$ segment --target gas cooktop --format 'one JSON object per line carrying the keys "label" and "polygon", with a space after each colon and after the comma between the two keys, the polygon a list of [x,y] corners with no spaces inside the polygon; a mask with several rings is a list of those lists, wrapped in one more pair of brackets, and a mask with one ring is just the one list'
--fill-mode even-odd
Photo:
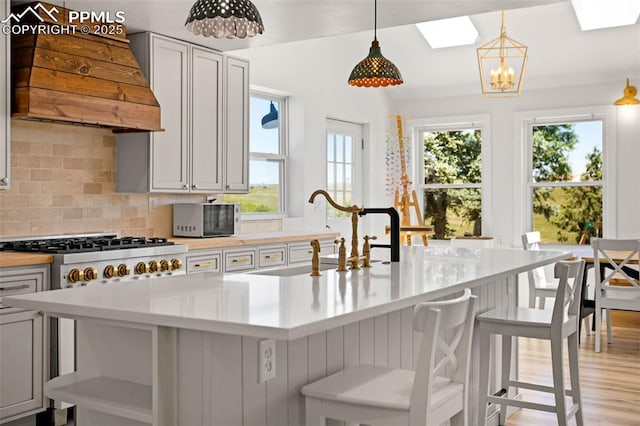
{"label": "gas cooktop", "polygon": [[89,236],[77,236],[61,237],[7,241],[0,244],[0,250],[9,251],[61,254],[77,253],[139,248],[146,248],[173,245],[174,243],[169,241],[165,238],[153,237],[117,237],[117,235],[93,235]]}

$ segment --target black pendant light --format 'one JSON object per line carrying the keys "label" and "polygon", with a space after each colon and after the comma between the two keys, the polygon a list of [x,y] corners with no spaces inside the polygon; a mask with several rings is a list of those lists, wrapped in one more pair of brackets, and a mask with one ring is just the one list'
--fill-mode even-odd
{"label": "black pendant light", "polygon": [[217,38],[242,38],[251,37],[263,33],[264,28],[260,14],[254,4],[249,0],[197,0],[193,5],[191,9],[185,25],[187,30],[192,32],[197,35],[201,34],[206,37],[211,36]]}
{"label": "black pendant light", "polygon": [[348,82],[351,86],[366,87],[376,87],[402,84],[403,80],[398,68],[390,61],[383,56],[377,38],[377,0],[374,0],[374,39],[372,42],[368,56],[358,63],[353,69],[350,75]]}
{"label": "black pendant light", "polygon": [[278,127],[278,112],[275,107],[273,102],[271,100],[270,107],[270,111],[262,118],[261,123],[263,129],[274,129]]}

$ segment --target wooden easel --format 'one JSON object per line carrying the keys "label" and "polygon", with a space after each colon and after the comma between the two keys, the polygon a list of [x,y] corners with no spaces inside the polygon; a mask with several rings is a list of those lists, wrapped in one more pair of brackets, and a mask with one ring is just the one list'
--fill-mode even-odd
{"label": "wooden easel", "polygon": [[[395,189],[394,200],[394,207],[399,210],[401,218],[400,235],[402,245],[412,245],[412,235],[418,235],[422,237],[423,246],[428,246],[427,236],[433,233],[432,227],[425,226],[418,201],[416,190],[408,190],[412,183],[407,174],[403,137],[402,118],[399,114],[395,116],[398,136],[401,173],[400,179],[402,190],[401,194],[399,189]],[[412,207],[416,217],[416,223],[412,225],[411,211]],[[387,226],[387,232],[389,231]]]}

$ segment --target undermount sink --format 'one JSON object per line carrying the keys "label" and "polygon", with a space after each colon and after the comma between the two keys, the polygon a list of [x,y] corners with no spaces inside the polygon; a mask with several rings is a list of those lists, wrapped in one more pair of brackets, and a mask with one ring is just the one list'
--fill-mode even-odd
{"label": "undermount sink", "polygon": [[[253,272],[252,274],[257,275],[280,276],[285,277],[299,275],[310,275],[312,269],[310,263],[305,265],[295,266],[269,270],[265,270]],[[332,269],[336,269],[336,265],[321,263],[318,270],[322,271]]]}

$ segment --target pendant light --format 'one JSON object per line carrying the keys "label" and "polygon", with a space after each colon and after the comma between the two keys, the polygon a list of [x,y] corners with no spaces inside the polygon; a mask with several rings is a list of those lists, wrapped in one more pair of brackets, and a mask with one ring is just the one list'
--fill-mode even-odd
{"label": "pendant light", "polygon": [[193,5],[191,9],[185,25],[187,30],[192,32],[197,35],[201,34],[206,37],[212,36],[216,38],[240,38],[251,37],[263,33],[264,28],[260,14],[254,4],[249,0],[197,0]]}
{"label": "pendant light", "polygon": [[278,112],[275,107],[272,100],[270,103],[270,111],[263,117],[261,121],[261,125],[263,129],[274,129],[278,127]]}
{"label": "pendant light", "polygon": [[507,36],[504,17],[504,11],[501,11],[501,26],[500,35],[493,40],[477,48],[477,55],[482,89],[482,93],[488,97],[501,97],[518,96],[522,88],[526,69],[527,57],[527,46]]}
{"label": "pendant light", "polygon": [[629,79],[627,77],[626,82],[626,86],[623,93],[623,97],[615,101],[614,104],[618,106],[627,105],[633,105],[640,104],[640,100],[636,99],[637,91],[636,87],[630,85]]}
{"label": "pendant light", "polygon": [[361,61],[353,68],[348,81],[349,85],[361,87],[376,87],[402,84],[403,80],[398,68],[390,61],[383,56],[377,38],[377,0],[374,0],[374,39],[372,42],[368,56]]}

